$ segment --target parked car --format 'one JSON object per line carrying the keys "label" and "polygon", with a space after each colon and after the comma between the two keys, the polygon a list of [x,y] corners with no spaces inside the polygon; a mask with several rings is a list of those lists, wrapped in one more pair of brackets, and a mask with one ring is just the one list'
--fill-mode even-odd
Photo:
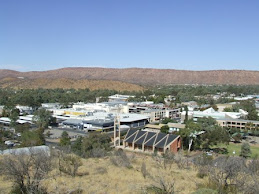
{"label": "parked car", "polygon": [[6,143],[5,144],[8,146],[13,146],[14,144],[15,143],[9,140],[4,142]]}

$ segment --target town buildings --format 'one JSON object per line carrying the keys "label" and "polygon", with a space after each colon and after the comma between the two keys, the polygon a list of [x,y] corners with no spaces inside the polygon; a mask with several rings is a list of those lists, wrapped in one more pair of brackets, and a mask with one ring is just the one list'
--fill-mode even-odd
{"label": "town buildings", "polygon": [[[228,119],[226,118],[233,119],[239,119],[248,115],[249,114],[245,111],[241,109],[240,108],[239,112],[221,112],[217,111],[212,108],[209,108],[203,111],[188,111],[188,119],[194,119],[192,120],[197,121],[198,118],[209,117],[211,117],[217,120],[220,119]],[[183,111],[181,114],[181,119],[182,123],[183,123],[186,117],[186,111]]]}

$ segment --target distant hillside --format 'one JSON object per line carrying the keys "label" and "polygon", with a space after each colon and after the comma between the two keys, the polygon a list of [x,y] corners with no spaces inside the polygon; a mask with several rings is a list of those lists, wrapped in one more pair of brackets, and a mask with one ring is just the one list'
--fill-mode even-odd
{"label": "distant hillside", "polygon": [[52,79],[40,78],[36,79],[20,78],[13,78],[7,77],[9,78],[4,78],[0,79],[0,87],[5,88],[26,89],[34,89],[39,88],[52,89],[56,88],[71,89],[69,88],[80,89],[89,88],[90,90],[105,89],[121,91],[140,91],[144,88],[135,84],[132,84],[119,81],[97,80],[78,80],[63,78]]}
{"label": "distant hillside", "polygon": [[36,79],[40,78],[49,79],[59,79],[64,78],[69,79],[80,80],[84,79],[91,80],[108,80],[121,81],[129,83],[146,85],[181,84],[226,84],[255,85],[259,85],[259,71],[231,70],[223,70],[201,71],[187,71],[183,70],[163,69],[155,69],[133,68],[124,69],[104,68],[89,68],[80,67],[76,68],[64,68],[55,70],[45,71],[20,72],[8,70],[0,70],[0,78],[15,77],[22,77],[30,79]]}

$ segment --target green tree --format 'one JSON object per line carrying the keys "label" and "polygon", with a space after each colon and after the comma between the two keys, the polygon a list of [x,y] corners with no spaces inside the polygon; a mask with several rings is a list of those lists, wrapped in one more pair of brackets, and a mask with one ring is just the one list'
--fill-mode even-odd
{"label": "green tree", "polygon": [[17,108],[11,110],[9,118],[10,118],[11,122],[10,123],[11,127],[15,127],[16,126],[16,122],[19,118],[19,113],[20,113],[19,109],[15,109]]}
{"label": "green tree", "polygon": [[246,158],[250,157],[251,153],[250,146],[248,143],[243,143],[241,147],[241,149],[240,156]]}
{"label": "green tree", "polygon": [[88,137],[84,137],[83,139],[82,146],[82,156],[85,157],[101,157],[106,155],[107,151],[110,151],[111,149],[111,144],[110,146],[111,138],[105,133],[90,133]]}
{"label": "green tree", "polygon": [[249,113],[248,111],[247,119],[250,120],[259,120],[258,114],[255,108],[253,111],[252,109]]}
{"label": "green tree", "polygon": [[247,119],[250,120],[259,120],[258,113],[257,113],[255,105],[254,100],[248,100],[240,102],[240,108],[241,108],[247,111],[248,112]]}
{"label": "green tree", "polygon": [[52,120],[51,112],[45,109],[38,109],[34,114],[33,119],[34,123],[39,127],[37,128],[42,128],[46,129],[48,127]]}
{"label": "green tree", "polygon": [[220,143],[228,143],[230,139],[229,133],[228,133],[227,129],[218,126],[216,120],[210,117],[209,118],[203,117],[205,118],[199,118],[196,124],[193,121],[189,120],[186,124],[185,129],[181,130],[179,134],[180,134],[183,144],[183,146],[186,150],[187,148],[190,150],[192,146],[195,149],[206,148],[207,150],[210,146],[219,144]]}
{"label": "green tree", "polygon": [[207,117],[202,117],[204,118],[199,118],[197,122],[198,123],[201,125],[201,130],[205,132],[200,136],[200,139],[201,147],[204,148],[208,149],[210,146],[220,144],[218,143],[223,143],[227,144],[229,142],[230,138],[230,136],[228,130],[219,126],[216,121],[216,120],[211,117],[205,118]]}
{"label": "green tree", "polygon": [[26,131],[22,133],[21,139],[22,141],[21,146],[23,147],[27,147],[36,146],[43,145],[44,143],[44,142],[40,136],[39,131],[37,130],[33,131]]}
{"label": "green tree", "polygon": [[190,151],[191,148],[193,144],[193,142],[195,146],[199,147],[200,144],[197,138],[197,136],[196,134],[202,130],[201,125],[198,123],[194,123],[193,121],[189,120],[188,120],[184,129],[180,130],[179,134],[180,134],[182,140],[183,146],[184,149],[188,149]]}
{"label": "green tree", "polygon": [[223,111],[224,112],[234,112],[232,108],[230,107],[225,107]]}
{"label": "green tree", "polygon": [[75,154],[80,155],[82,155],[82,149],[83,137],[81,136],[80,135],[72,145],[72,150]]}
{"label": "green tree", "polygon": [[71,144],[69,135],[68,134],[66,131],[63,131],[63,132],[60,139],[60,145],[63,146],[67,146]]}
{"label": "green tree", "polygon": [[240,142],[242,139],[242,135],[239,133],[235,133],[232,135],[232,139],[233,138],[235,142]]}
{"label": "green tree", "polygon": [[164,96],[159,96],[155,98],[154,101],[155,104],[164,103]]}
{"label": "green tree", "polygon": [[177,123],[174,119],[168,118],[166,118],[162,120],[162,124],[175,123]]}
{"label": "green tree", "polygon": [[43,145],[44,143],[45,145],[45,137],[44,132],[44,128],[40,128],[36,130],[37,133]]}
{"label": "green tree", "polygon": [[163,133],[168,133],[169,132],[169,128],[168,125],[165,125],[161,127],[160,131]]}
{"label": "green tree", "polygon": [[188,106],[185,106],[184,109],[186,112],[185,116],[184,123],[187,123],[188,119]]}

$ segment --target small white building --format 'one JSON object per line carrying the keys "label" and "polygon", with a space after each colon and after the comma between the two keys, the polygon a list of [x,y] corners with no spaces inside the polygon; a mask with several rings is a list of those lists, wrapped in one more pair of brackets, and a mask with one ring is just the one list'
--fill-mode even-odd
{"label": "small white building", "polygon": [[109,101],[109,102],[120,101],[124,101],[124,102],[128,101],[128,99],[132,97],[133,99],[135,96],[128,95],[124,95],[116,94],[108,97]]}
{"label": "small white building", "polygon": [[48,109],[57,109],[61,108],[61,107],[60,103],[43,103],[41,104],[43,108]]}

